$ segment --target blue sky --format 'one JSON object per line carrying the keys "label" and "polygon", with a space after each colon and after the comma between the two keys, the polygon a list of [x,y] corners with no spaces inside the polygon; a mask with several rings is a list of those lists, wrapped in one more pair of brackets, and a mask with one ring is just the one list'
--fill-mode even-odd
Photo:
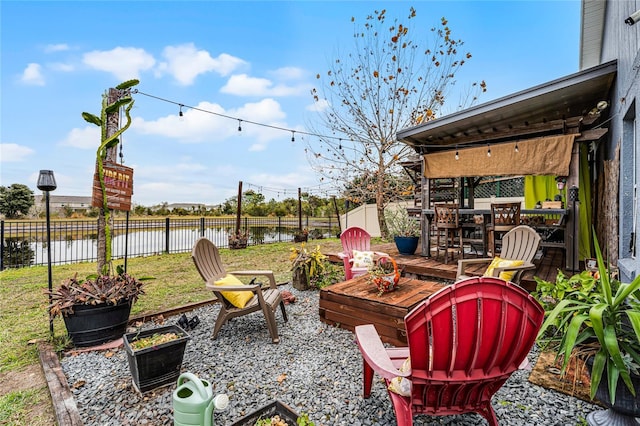
{"label": "blue sky", "polygon": [[291,143],[291,132],[243,123],[241,132],[237,132],[239,122],[184,107],[181,120],[177,103],[228,116],[302,132],[318,121],[310,90],[316,83],[315,74],[326,72],[338,51],[349,50],[353,44],[351,16],[362,23],[367,14],[386,7],[388,18],[405,18],[411,5],[416,8],[423,36],[445,16],[456,39],[462,39],[473,56],[457,76],[460,88],[473,81],[485,80],[489,89],[479,100],[485,102],[579,71],[580,1],[401,1],[379,2],[357,1],[134,1],[68,1],[5,1],[0,1],[1,96],[0,101],[0,185],[26,184],[37,193],[36,183],[39,169],[53,169],[59,187],[53,195],[91,195],[96,150],[100,139],[98,128],[83,121],[82,111],[99,115],[102,93],[127,79],[139,78],[138,90],[171,103],[140,94],[134,95],[133,124],[123,137],[124,164],[134,169],[134,203],[148,206],[164,202],[195,202],[215,205],[236,194],[239,180],[245,189],[261,190],[267,199],[296,196],[298,186],[322,197],[332,190],[312,172],[304,153],[305,143],[299,136]]}

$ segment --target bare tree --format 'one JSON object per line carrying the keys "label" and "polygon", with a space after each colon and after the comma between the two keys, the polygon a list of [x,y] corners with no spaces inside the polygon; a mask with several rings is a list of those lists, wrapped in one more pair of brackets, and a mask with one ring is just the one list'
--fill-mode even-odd
{"label": "bare tree", "polygon": [[[446,19],[442,18],[439,28],[431,28],[423,43],[416,40],[418,36],[406,25],[395,19],[392,25],[386,24],[386,11],[382,10],[366,17],[365,23],[360,27],[354,22],[354,44],[352,53],[338,54],[325,76],[317,75],[320,85],[311,91],[317,106],[321,111],[321,124],[332,132],[327,137],[307,139],[307,155],[313,168],[342,189],[348,186],[347,199],[358,202],[369,199],[376,199],[380,228],[386,236],[383,210],[388,203],[409,192],[410,180],[398,179],[401,169],[400,163],[415,154],[408,146],[397,141],[395,133],[401,129],[435,119],[438,115],[455,81],[455,74],[472,54],[459,52],[464,42],[452,38]],[[476,95],[487,90],[484,82],[473,83],[461,97],[458,109],[477,101]],[[411,7],[407,22],[416,17],[416,10]],[[315,128],[315,134],[328,134]]]}

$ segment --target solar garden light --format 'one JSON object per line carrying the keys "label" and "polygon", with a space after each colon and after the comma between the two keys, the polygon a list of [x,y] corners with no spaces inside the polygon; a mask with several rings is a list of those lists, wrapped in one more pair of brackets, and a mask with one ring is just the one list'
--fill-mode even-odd
{"label": "solar garden light", "polygon": [[[57,188],[53,170],[40,170],[37,185],[38,189],[45,192],[46,216],[47,244],[48,266],[48,278],[49,300],[49,305],[51,305],[52,299],[52,273],[51,250],[50,227],[50,198],[49,193]],[[49,322],[51,337],[54,333],[53,326],[53,319],[49,310]]]}

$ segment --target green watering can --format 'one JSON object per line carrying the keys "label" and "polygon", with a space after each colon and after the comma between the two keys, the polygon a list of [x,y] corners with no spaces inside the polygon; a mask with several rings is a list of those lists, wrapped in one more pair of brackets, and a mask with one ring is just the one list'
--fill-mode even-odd
{"label": "green watering can", "polygon": [[177,387],[173,393],[174,426],[213,426],[213,413],[215,409],[222,410],[228,406],[228,395],[220,394],[214,398],[212,388],[209,382],[199,379],[196,375],[187,372],[180,375],[177,382]]}

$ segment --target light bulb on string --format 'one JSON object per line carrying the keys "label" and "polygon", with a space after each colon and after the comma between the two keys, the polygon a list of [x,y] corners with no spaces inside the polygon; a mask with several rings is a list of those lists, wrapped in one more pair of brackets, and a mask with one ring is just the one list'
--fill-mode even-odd
{"label": "light bulb on string", "polygon": [[519,152],[519,148],[517,143],[516,142],[514,149],[514,150],[517,154]]}
{"label": "light bulb on string", "polygon": [[182,110],[183,106],[183,104],[179,104],[179,120],[182,121],[184,120],[184,115]]}
{"label": "light bulb on string", "polygon": [[242,127],[241,126],[242,121],[240,118],[238,121],[238,132],[241,132],[242,131]]}
{"label": "light bulb on string", "polygon": [[455,155],[455,160],[459,160],[459,154],[458,150],[456,150]]}
{"label": "light bulb on string", "polygon": [[491,149],[489,145],[486,146],[488,146],[487,157],[491,157]]}
{"label": "light bulb on string", "polygon": [[293,130],[292,133],[291,142],[295,142],[295,133]]}

